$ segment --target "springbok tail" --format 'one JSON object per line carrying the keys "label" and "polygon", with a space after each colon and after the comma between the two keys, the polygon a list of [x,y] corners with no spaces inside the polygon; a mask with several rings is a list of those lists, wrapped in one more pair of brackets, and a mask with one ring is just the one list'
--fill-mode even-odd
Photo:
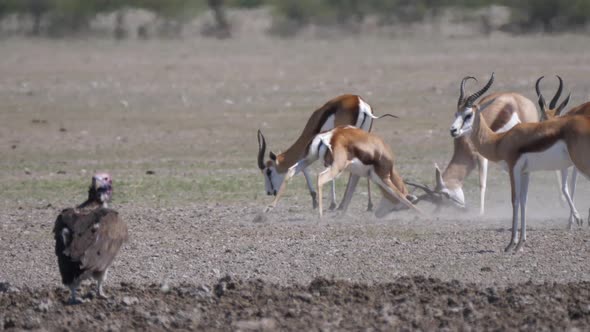
{"label": "springbok tail", "polygon": [[380,119],[386,117],[390,117],[394,118],[399,119],[399,117],[395,115],[387,113],[385,114],[384,114],[378,117],[376,117],[376,119]]}
{"label": "springbok tail", "polygon": [[380,116],[376,116],[373,114],[369,113],[369,116],[373,119],[380,119],[386,117],[390,117],[394,118],[399,119],[399,117],[395,115],[387,113]]}

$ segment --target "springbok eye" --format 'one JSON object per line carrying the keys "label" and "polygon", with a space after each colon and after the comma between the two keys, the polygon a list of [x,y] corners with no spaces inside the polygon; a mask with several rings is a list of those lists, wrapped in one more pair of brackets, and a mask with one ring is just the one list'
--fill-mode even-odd
{"label": "springbok eye", "polygon": [[474,114],[470,113],[465,116],[465,120],[469,120],[472,116]]}
{"label": "springbok eye", "polygon": [[266,173],[268,174],[266,175],[270,177],[272,173],[273,172],[269,169],[267,169]]}

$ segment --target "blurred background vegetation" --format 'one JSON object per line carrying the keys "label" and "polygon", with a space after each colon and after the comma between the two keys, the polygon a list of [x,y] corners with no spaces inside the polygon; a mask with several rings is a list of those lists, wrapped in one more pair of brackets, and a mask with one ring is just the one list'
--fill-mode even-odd
{"label": "blurred background vegetation", "polygon": [[[139,38],[162,37],[172,38],[181,36],[184,27],[200,15],[206,15],[211,19],[200,27],[200,34],[220,38],[232,37],[232,18],[225,13],[230,10],[238,16],[239,10],[268,9],[272,16],[272,23],[266,32],[281,36],[293,36],[309,26],[338,28],[349,33],[358,33],[369,22],[378,27],[389,26],[403,26],[424,22],[431,22],[454,13],[453,20],[478,21],[481,33],[488,34],[496,30],[511,33],[586,31],[590,15],[590,0],[370,0],[0,0],[0,33],[24,34],[38,36],[61,37],[93,33],[93,22],[103,17],[111,17],[110,32],[114,38],[123,39],[132,33]],[[147,22],[132,29],[127,25],[128,15],[139,12],[151,17]],[[498,24],[491,13],[494,8],[501,8],[509,17]]]}

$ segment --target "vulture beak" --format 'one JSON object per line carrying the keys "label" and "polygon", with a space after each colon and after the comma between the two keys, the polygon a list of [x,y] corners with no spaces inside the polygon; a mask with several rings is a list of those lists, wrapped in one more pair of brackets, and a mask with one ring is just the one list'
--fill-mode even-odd
{"label": "vulture beak", "polygon": [[112,179],[110,175],[106,173],[98,173],[93,176],[92,183],[92,185],[97,192],[105,192],[110,193],[112,190]]}

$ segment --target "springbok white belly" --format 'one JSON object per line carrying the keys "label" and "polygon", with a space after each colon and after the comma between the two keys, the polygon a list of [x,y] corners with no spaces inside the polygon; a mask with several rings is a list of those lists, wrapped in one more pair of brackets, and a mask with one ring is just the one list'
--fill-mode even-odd
{"label": "springbok white belly", "polygon": [[523,165],[522,172],[531,172],[547,170],[557,170],[570,167],[572,164],[565,142],[563,140],[559,140],[545,151],[526,153],[521,156],[517,162],[517,164]]}
{"label": "springbok white belly", "polygon": [[354,158],[349,165],[346,170],[347,171],[355,175],[362,177],[367,177],[369,176],[371,171],[373,171],[374,167],[375,166],[363,164],[358,158]]}

